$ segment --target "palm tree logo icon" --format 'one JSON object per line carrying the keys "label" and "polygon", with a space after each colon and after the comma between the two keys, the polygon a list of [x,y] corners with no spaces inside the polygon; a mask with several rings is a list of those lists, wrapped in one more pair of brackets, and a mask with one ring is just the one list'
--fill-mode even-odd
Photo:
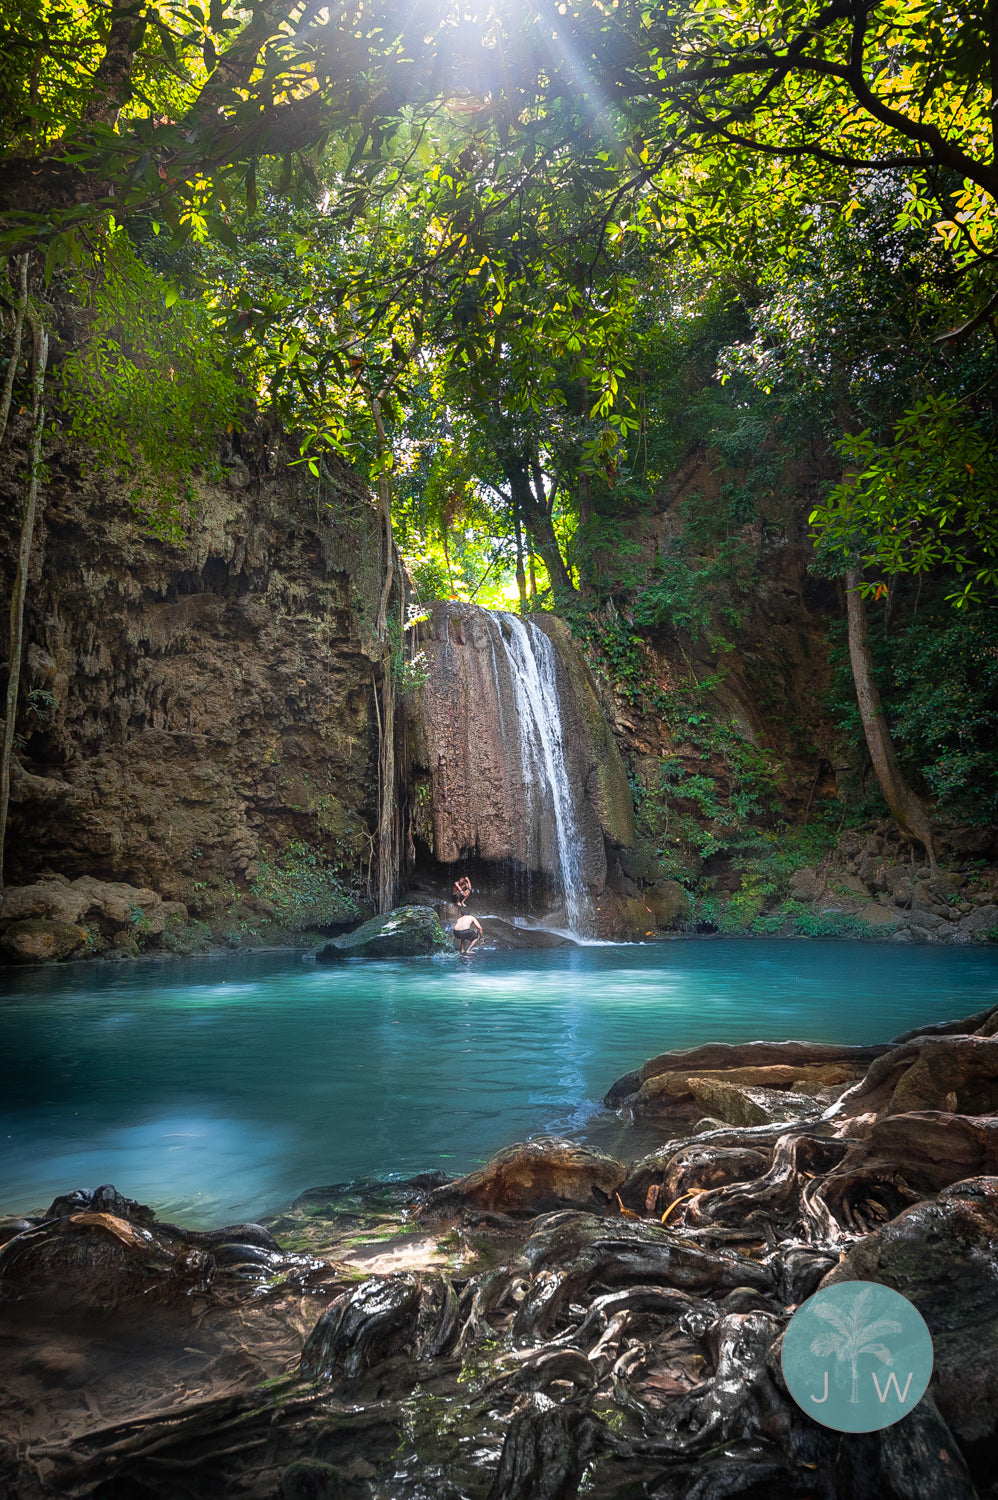
{"label": "palm tree logo icon", "polygon": [[873,1291],[866,1286],[853,1300],[848,1310],[827,1302],[815,1308],[815,1315],[834,1326],[810,1342],[810,1351],[817,1356],[834,1355],[839,1362],[849,1362],[851,1369],[851,1383],[850,1403],[859,1404],[859,1357],[872,1354],[882,1365],[891,1366],[894,1361],[890,1349],[880,1341],[884,1336],[902,1333],[902,1324],[894,1319],[878,1317],[866,1322],[873,1308]]}
{"label": "palm tree logo icon", "polygon": [[917,1307],[902,1294],[884,1283],[840,1279],[823,1286],[795,1310],[781,1339],[781,1369],[788,1393],[809,1418],[841,1432],[872,1432],[904,1419],[918,1404],[928,1388],[934,1363],[931,1333]]}

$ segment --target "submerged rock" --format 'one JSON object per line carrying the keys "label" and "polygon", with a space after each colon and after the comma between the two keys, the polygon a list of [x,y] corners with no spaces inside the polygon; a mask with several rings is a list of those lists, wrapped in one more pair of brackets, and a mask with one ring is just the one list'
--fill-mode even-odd
{"label": "submerged rock", "polygon": [[427,1202],[432,1211],[464,1204],[509,1214],[537,1213],[570,1206],[590,1208],[607,1204],[628,1173],[625,1165],[604,1153],[561,1138],[539,1137],[531,1141],[511,1146],[495,1154],[483,1167],[435,1191]]}
{"label": "submerged rock", "polygon": [[450,945],[433,908],[418,906],[403,906],[381,916],[370,919],[353,932],[333,940],[316,951],[315,958],[321,962],[333,962],[355,957],[372,958],[392,958],[425,955],[448,950]]}

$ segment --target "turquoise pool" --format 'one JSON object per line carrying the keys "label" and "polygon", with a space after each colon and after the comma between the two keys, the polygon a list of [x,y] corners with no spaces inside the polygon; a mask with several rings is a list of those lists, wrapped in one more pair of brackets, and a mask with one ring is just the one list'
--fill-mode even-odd
{"label": "turquoise pool", "polygon": [[366,1177],[463,1170],[510,1141],[544,1131],[585,1132],[600,1122],[600,1098],[614,1078],[659,1051],[714,1040],[801,1038],[855,1043],[885,1040],[915,1025],[955,1017],[998,1003],[998,950],[722,939],[516,953],[318,967],[292,954],[236,955],[216,958],[0,971],[0,1213],[44,1208],[58,1191],[107,1182],[193,1227],[254,1218],[278,1209],[306,1187]]}

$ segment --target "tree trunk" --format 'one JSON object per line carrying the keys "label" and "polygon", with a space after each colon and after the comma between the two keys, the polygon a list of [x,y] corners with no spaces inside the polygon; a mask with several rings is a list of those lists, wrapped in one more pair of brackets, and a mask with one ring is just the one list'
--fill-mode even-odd
{"label": "tree trunk", "polygon": [[522,527],[519,513],[515,513],[514,520],[516,551],[516,578],[518,593],[520,615],[526,614],[528,610],[526,584],[526,577],[524,569],[524,561]]}
{"label": "tree trunk", "polygon": [[[383,648],[379,715],[378,908],[382,914],[392,908],[398,884],[399,848],[395,753],[395,716],[393,672],[393,654],[388,636],[388,610],[395,573],[389,471],[386,465],[388,447],[383,420],[380,396],[371,395],[370,405],[376,431],[379,463],[378,476],[378,515],[383,530],[385,553],[385,571],[376,624],[377,637]],[[374,685],[377,710],[378,685]]]}
{"label": "tree trunk", "polygon": [[903,832],[923,843],[933,874],[938,868],[929,807],[908,785],[899,769],[875,680],[868,636],[865,602],[859,591],[860,575],[858,569],[850,569],[846,575],[848,637],[852,670],[862,724],[872,763],[890,812]]}
{"label": "tree trunk", "polygon": [[[400,847],[396,785],[394,687],[391,656],[386,654],[383,664],[381,687],[381,706],[378,720],[379,728],[379,811],[378,834],[378,909],[381,914],[391,910],[397,894]],[[375,683],[376,705],[378,688]]]}
{"label": "tree trunk", "polygon": [[9,636],[10,642],[3,745],[0,755],[0,895],[3,890],[3,871],[12,761],[23,641],[24,607],[37,504],[42,439],[45,419],[44,386],[48,354],[48,336],[38,315],[29,309],[26,315],[32,327],[34,347],[31,424],[26,494],[15,580],[11,591]]}
{"label": "tree trunk", "polygon": [[538,502],[531,487],[525,461],[521,458],[507,461],[506,474],[517,511],[522,516],[536,551],[545,563],[554,592],[572,594],[576,592],[557,541],[550,516],[543,505]]}
{"label": "tree trunk", "polygon": [[378,479],[378,516],[383,529],[385,542],[385,574],[376,623],[376,632],[379,641],[384,642],[387,630],[387,615],[394,575],[394,542],[392,528],[390,483],[386,463],[388,448],[383,421],[380,397],[371,395],[370,405],[376,431],[379,464]]}
{"label": "tree trunk", "polygon": [[579,474],[578,487],[579,521],[577,535],[577,546],[575,554],[578,567],[580,595],[585,599],[589,599],[593,592],[592,583],[599,584],[599,562],[595,552],[590,553],[588,561],[592,570],[592,580],[584,567],[587,557],[586,549],[589,538],[589,529],[593,517],[592,488],[591,476],[587,473]]}
{"label": "tree trunk", "polygon": [[28,254],[22,254],[15,262],[18,268],[19,300],[15,317],[11,352],[0,398],[0,444],[2,444],[6,429],[12,397],[13,384],[20,359],[23,331],[28,305],[28,280],[29,258]]}

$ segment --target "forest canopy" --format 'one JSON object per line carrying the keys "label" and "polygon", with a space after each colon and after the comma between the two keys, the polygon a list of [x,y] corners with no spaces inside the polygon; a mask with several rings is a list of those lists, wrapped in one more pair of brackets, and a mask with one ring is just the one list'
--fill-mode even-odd
{"label": "forest canopy", "polygon": [[[723,645],[749,600],[761,552],[775,536],[813,535],[819,568],[879,611],[881,680],[923,737],[903,753],[944,799],[991,770],[983,745],[991,721],[972,709],[987,688],[966,663],[966,732],[952,706],[933,741],[905,652],[920,609],[957,609],[975,623],[957,640],[990,640],[998,570],[995,474],[996,203],[998,158],[994,5],[835,0],[831,3],[513,3],[141,3],[31,0],[5,12],[0,47],[0,245],[8,326],[17,322],[19,269],[30,265],[32,299],[77,308],[79,339],[49,369],[58,419],[110,463],[135,469],[137,507],[154,529],[183,528],[185,483],[247,425],[272,421],[317,477],[335,454],[367,476],[420,601],[442,595],[509,607],[562,609],[612,658],[614,631],[677,632]],[[651,518],[674,506],[678,523],[656,531]],[[710,493],[689,481],[706,467]]]}

